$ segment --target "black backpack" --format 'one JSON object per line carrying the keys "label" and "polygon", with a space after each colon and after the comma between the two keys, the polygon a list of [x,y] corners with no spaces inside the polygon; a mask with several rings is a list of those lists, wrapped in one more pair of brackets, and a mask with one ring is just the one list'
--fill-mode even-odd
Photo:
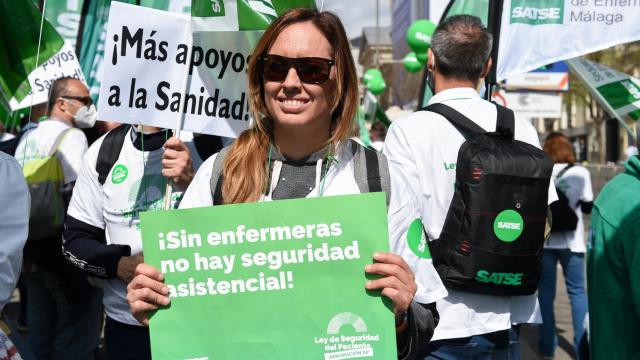
{"label": "black backpack", "polygon": [[541,272],[541,259],[546,220],[548,191],[553,164],[545,152],[530,144],[514,139],[514,115],[511,110],[497,105],[497,132],[486,132],[475,123],[447,105],[436,103],[421,109],[441,114],[464,135],[466,140],[460,148],[457,156],[455,191],[440,237],[429,244],[434,265],[445,286],[469,292],[503,296],[528,295],[536,292]]}
{"label": "black backpack", "polygon": [[[575,231],[577,229],[578,219],[574,209],[571,206],[568,198],[564,192],[556,185],[555,187],[558,196],[558,200],[550,205],[550,208],[552,216],[552,224],[551,231],[554,232]],[[560,171],[556,177],[556,179],[560,179],[574,164],[569,164]]]}

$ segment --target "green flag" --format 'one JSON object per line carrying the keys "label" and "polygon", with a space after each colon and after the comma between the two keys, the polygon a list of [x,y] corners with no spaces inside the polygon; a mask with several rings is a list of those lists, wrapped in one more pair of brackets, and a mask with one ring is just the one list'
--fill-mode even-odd
{"label": "green flag", "polygon": [[39,45],[38,42],[40,32],[42,15],[32,2],[24,1],[0,1],[0,13],[4,15],[0,25],[0,46],[3,50],[0,54],[0,89],[7,102],[12,96],[21,101],[31,90],[28,79],[28,75],[62,48],[64,40],[45,19],[42,25],[42,37]]}
{"label": "green flag", "polygon": [[567,61],[571,69],[583,82],[600,103],[610,114],[621,122],[623,126],[628,127],[622,118],[627,116],[635,121],[640,120],[640,80],[629,75],[615,70],[604,65],[582,58],[576,58]]}
{"label": "green flag", "polygon": [[65,40],[69,42],[75,50],[75,46],[78,34],[82,9],[84,0],[60,1],[53,1],[49,0],[45,9],[45,17]]}
{"label": "green flag", "polygon": [[449,16],[465,14],[466,15],[473,15],[479,17],[486,26],[487,22],[489,5],[489,0],[455,0],[450,3],[450,6],[447,13],[443,15],[441,20]]}
{"label": "green flag", "polygon": [[191,2],[183,0],[139,0],[139,5],[141,6],[178,13],[189,14],[191,13]]}
{"label": "green flag", "polygon": [[280,15],[290,9],[300,7],[316,9],[315,0],[192,0],[191,13],[193,17],[200,18],[205,23],[200,23],[201,27],[196,24],[196,30],[205,30],[209,22],[211,29],[222,31],[240,31],[263,30],[267,28],[270,23]]}

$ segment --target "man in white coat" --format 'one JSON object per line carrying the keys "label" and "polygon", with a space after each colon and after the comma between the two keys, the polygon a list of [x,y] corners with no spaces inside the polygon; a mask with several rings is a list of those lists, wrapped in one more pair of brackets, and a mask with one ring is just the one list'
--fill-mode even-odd
{"label": "man in white coat", "polygon": [[[396,121],[391,126],[386,138],[384,152],[388,159],[391,173],[400,174],[409,185],[417,202],[425,232],[430,240],[439,238],[453,197],[458,151],[465,140],[462,134],[441,115],[427,111],[418,111]],[[436,303],[440,321],[427,351],[419,358],[432,359],[474,359],[478,358],[509,359],[518,358],[518,328],[511,325],[539,321],[536,296],[496,296],[479,294],[447,288],[448,295]],[[444,103],[467,117],[486,131],[494,131],[496,127],[497,111],[495,105],[480,98],[476,90],[480,79],[488,74],[491,64],[492,36],[477,17],[464,15],[450,17],[438,26],[432,37],[432,43],[428,53],[429,84],[435,94],[429,103]],[[539,146],[537,133],[531,124],[521,119],[515,118],[515,139]],[[413,268],[424,257],[429,256],[408,244],[416,256],[406,260]],[[555,200],[555,191],[551,190],[550,200]],[[396,248],[401,248],[405,244],[399,244]]]}

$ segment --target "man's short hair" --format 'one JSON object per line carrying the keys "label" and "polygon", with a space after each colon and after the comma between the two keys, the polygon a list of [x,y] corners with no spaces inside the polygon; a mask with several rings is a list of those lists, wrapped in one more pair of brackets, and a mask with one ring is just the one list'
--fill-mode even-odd
{"label": "man's short hair", "polygon": [[484,66],[491,54],[492,42],[492,36],[478,17],[469,15],[455,15],[447,18],[437,26],[432,36],[431,43],[431,49],[434,55],[437,69],[444,77],[469,80],[476,82],[480,78]]}
{"label": "man's short hair", "polygon": [[48,106],[47,115],[50,115],[53,108],[57,99],[67,94],[67,88],[69,81],[73,80],[77,80],[77,79],[67,76],[56,79],[53,83],[52,83],[49,94]]}

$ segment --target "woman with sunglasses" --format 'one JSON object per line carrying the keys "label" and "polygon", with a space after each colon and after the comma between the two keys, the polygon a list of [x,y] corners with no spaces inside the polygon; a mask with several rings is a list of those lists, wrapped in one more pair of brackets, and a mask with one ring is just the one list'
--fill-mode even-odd
{"label": "woman with sunglasses", "polygon": [[[340,195],[360,193],[353,164],[357,144],[348,140],[358,105],[358,96],[356,72],[345,31],[339,19],[330,13],[295,8],[276,19],[266,31],[257,45],[248,70],[250,103],[254,120],[252,127],[241,134],[234,144],[208,159],[198,172],[182,200],[180,208],[297,198]],[[379,290],[392,301],[395,315],[399,358],[414,358],[420,347],[427,345],[436,324],[431,309],[414,302],[414,295],[421,300],[435,301],[442,292],[438,285],[432,292],[421,288],[418,294],[414,275],[401,257],[390,253],[376,254],[365,271],[382,276],[364,285],[368,290]],[[148,324],[147,312],[170,302],[159,271],[145,263],[136,268],[137,275],[128,287],[128,299],[133,315],[144,324]],[[408,196],[394,191],[402,186],[393,186],[389,212],[391,237],[407,231],[407,226],[402,223],[410,218],[411,203],[399,200]],[[386,161],[380,154],[376,154],[378,163],[386,169]]]}

